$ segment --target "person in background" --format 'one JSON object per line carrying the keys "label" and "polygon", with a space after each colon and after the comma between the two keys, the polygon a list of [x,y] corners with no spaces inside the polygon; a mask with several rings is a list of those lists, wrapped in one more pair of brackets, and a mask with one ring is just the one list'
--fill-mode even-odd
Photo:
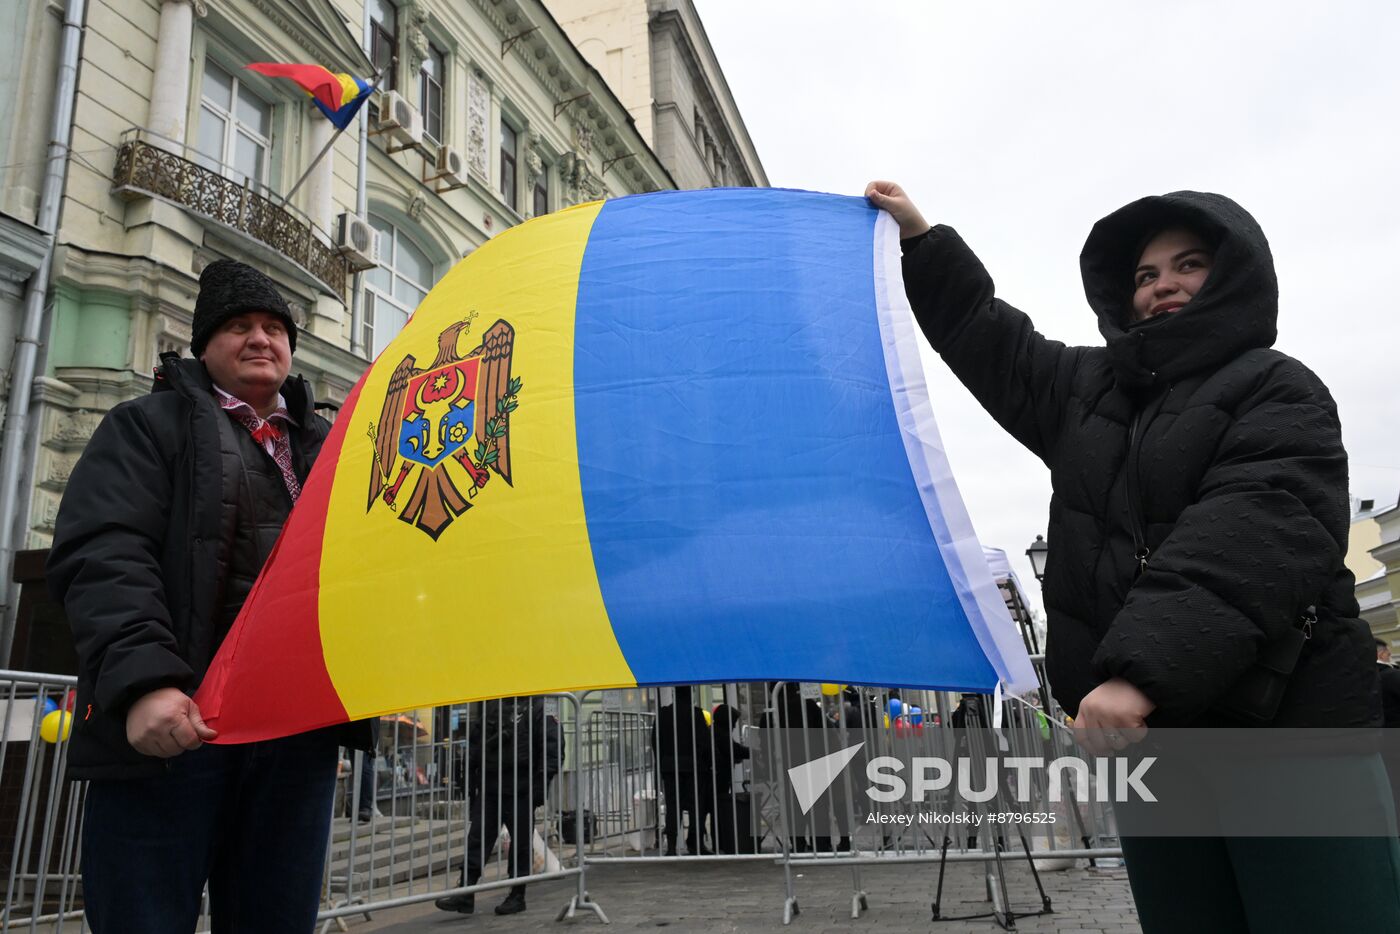
{"label": "person in background", "polygon": [[673,702],[660,707],[657,715],[654,740],[665,801],[665,856],[677,855],[677,842],[683,814],[689,814],[685,836],[689,855],[712,855],[713,851],[705,845],[705,819],[713,807],[713,764],[710,728],[701,709],[693,704],[691,686],[681,685],[673,688]]}
{"label": "person in background", "polygon": [[58,514],[47,578],[72,627],[79,661],[78,706],[67,762],[70,778],[89,780],[82,835],[83,896],[87,922],[95,933],[187,934],[194,929],[207,881],[215,931],[306,934],[317,916],[340,745],[370,749],[369,727],[359,722],[264,742],[217,746],[192,697],[271,551],[329,431],[303,378],[288,378],[298,331],[285,301],[265,274],[237,261],[217,259],[202,271],[193,316],[190,359],[163,353],[150,394],[118,405],[104,417],[74,469]]}
{"label": "person in background", "polygon": [[740,841],[750,839],[751,831],[749,824],[751,817],[747,809],[738,807],[740,802],[733,784],[733,778],[736,767],[750,758],[750,749],[735,738],[734,733],[740,727],[741,713],[729,704],[718,704],[712,713],[711,738],[713,748],[714,778],[714,812],[710,820],[717,850],[724,853],[751,852],[740,847]]}
{"label": "person in background", "polygon": [[1396,668],[1392,660],[1390,646],[1386,641],[1376,638],[1376,645],[1378,673],[1380,678],[1384,720],[1384,726],[1389,727],[1400,726],[1400,668]]}
{"label": "person in background", "polygon": [[[495,850],[503,821],[510,834],[510,877],[529,876],[532,868],[535,810],[546,801],[549,784],[562,768],[562,729],[557,719],[547,712],[545,697],[510,697],[481,703],[469,733],[465,768],[469,791],[468,813],[471,819],[460,886],[475,886],[481,879],[485,865]],[[493,909],[498,916],[526,911],[525,883],[512,885],[506,898]],[[460,893],[436,899],[435,906],[441,910],[469,914],[475,909],[475,893]]]}
{"label": "person in background", "polygon": [[[783,682],[773,707],[767,710],[760,724],[765,733],[765,744],[770,762],[782,761],[784,769],[839,750],[843,739],[836,719],[828,716],[821,701],[813,696],[804,696],[803,685],[798,682]],[[835,783],[820,805],[805,813],[798,807],[788,787],[789,848],[794,852],[844,852],[850,850],[850,821],[853,811],[847,791],[848,781]],[[773,698],[777,683],[769,681],[765,686],[766,697]],[[832,830],[839,838],[833,848]]]}

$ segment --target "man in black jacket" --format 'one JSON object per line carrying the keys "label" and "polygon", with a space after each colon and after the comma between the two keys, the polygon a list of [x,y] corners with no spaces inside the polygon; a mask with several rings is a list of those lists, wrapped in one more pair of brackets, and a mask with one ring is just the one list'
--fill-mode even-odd
{"label": "man in black jacket", "polygon": [[[562,768],[562,730],[557,718],[547,713],[544,697],[511,697],[483,702],[477,708],[466,746],[466,755],[462,763],[469,792],[468,812],[471,822],[466,845],[465,861],[459,886],[476,886],[496,845],[503,822],[510,832],[510,877],[529,876],[532,865],[535,809],[545,803],[549,784]],[[468,914],[475,910],[475,893],[461,893],[436,899],[438,909]],[[516,884],[494,911],[501,916],[525,911],[525,884]]]}
{"label": "man in black jacket", "polygon": [[686,843],[690,855],[711,855],[713,851],[705,845],[705,819],[712,809],[713,783],[710,730],[702,710],[694,705],[691,686],[683,685],[673,688],[673,702],[659,707],[655,723],[654,741],[665,802],[665,855],[677,856],[677,842],[683,812],[690,816],[686,829]]}
{"label": "man in black jacket", "polygon": [[232,932],[310,931],[317,911],[339,743],[368,748],[366,724],[239,746],[204,745],[216,738],[191,698],[270,552],[328,432],[304,379],[288,379],[297,332],[285,301],[268,278],[245,264],[221,259],[203,270],[193,320],[190,360],[164,354],[150,395],[116,406],[101,423],[73,471],[60,511],[47,571],[51,589],[65,606],[79,657],[77,713],[68,760],[70,777],[90,780],[83,833],[84,902],[93,931],[189,934],[199,914],[202,888],[208,882],[215,929]]}

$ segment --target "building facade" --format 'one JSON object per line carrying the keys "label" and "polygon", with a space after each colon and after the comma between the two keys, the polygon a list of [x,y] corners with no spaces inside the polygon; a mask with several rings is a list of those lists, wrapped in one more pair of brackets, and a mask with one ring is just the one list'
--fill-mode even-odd
{"label": "building facade", "polygon": [[[253,264],[277,282],[302,330],[293,369],[309,379],[319,399],[339,403],[440,276],[493,235],[534,215],[599,198],[678,187],[618,97],[538,0],[124,0],[86,0],[66,172],[28,419],[26,468],[14,519],[16,549],[47,547],[68,474],[105,411],[147,391],[160,352],[187,352],[199,272],[213,259],[227,257]],[[4,81],[0,102],[0,334],[7,368],[19,326],[23,291],[34,282],[50,239],[36,227],[65,0],[19,0],[0,15]],[[380,95],[341,136],[293,82],[266,78],[243,67],[255,61],[314,63],[366,78],[379,73]],[[6,567],[5,610],[12,622],[14,601]]]}
{"label": "building facade", "polygon": [[[1360,513],[1353,523],[1353,544],[1359,539],[1371,546],[1365,549],[1366,563],[1357,577],[1356,593],[1362,616],[1376,637],[1389,643],[1396,654],[1400,656],[1400,505],[1391,504],[1377,507],[1372,503],[1371,508]],[[1357,533],[1358,524],[1363,530]]]}
{"label": "building facade", "polygon": [[682,188],[768,186],[767,177],[692,0],[548,0],[549,7],[589,61],[601,73],[631,114],[639,131]]}

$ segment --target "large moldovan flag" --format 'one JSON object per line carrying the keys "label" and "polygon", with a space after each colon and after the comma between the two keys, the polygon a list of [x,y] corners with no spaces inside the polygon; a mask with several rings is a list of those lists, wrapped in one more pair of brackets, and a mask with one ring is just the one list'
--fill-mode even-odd
{"label": "large moldovan flag", "polygon": [[915,325],[902,287],[897,227],[862,199],[779,190],[743,189],[660,193],[582,205],[508,229],[460,262],[439,283],[346,400],[285,532],[196,696],[206,720],[228,741],[250,741],[407,708],[520,694],[658,684],[798,680],[978,691],[1031,689],[1036,678],[993,581],[944,457],[920,367]]}

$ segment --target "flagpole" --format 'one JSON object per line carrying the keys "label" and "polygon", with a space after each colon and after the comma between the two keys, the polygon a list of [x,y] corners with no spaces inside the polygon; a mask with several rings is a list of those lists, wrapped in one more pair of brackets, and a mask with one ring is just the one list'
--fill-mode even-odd
{"label": "flagpole", "polygon": [[[319,163],[330,151],[339,137],[343,134],[350,124],[348,122],[345,126],[337,128],[335,132],[312,161],[302,175],[282,199],[285,206],[289,204],[292,197],[299,189]],[[366,93],[366,97],[376,91],[383,72],[382,67],[375,75],[369,89]],[[357,120],[360,115],[357,110],[355,116]],[[362,101],[361,107],[366,103]]]}

